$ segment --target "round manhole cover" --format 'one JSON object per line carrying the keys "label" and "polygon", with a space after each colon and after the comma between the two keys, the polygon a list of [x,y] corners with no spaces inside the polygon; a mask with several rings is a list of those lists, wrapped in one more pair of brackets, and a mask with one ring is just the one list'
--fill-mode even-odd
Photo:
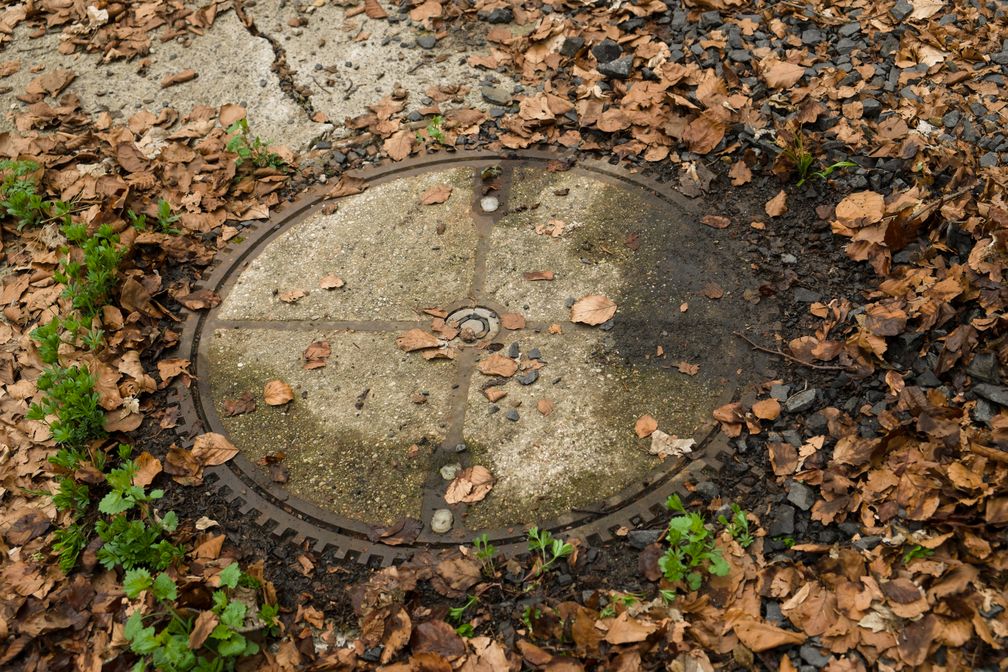
{"label": "round manhole cover", "polygon": [[[655,515],[683,467],[711,463],[711,411],[734,396],[752,363],[732,335],[757,315],[746,290],[757,285],[725,233],[703,225],[684,200],[611,166],[590,164],[569,168],[547,156],[458,155],[371,171],[363,192],[333,201],[307,197],[244,238],[205,283],[223,298],[219,306],[190,320],[184,342],[198,381],[187,398],[194,425],[225,434],[241,450],[239,457],[217,470],[220,487],[280,533],[290,532],[357,557],[395,558],[408,543],[463,544],[485,530],[501,544],[518,543],[533,523],[603,538]],[[295,399],[280,407],[264,403],[264,384],[278,380],[290,385]],[[634,423],[645,414],[658,420],[658,437],[638,438]],[[572,310],[589,309],[591,325],[572,322]]]}

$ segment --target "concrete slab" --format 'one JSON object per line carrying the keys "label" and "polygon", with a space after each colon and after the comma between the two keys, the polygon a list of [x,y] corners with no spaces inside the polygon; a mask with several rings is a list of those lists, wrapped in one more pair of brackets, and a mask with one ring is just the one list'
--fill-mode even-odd
{"label": "concrete slab", "polygon": [[[424,308],[444,307],[465,297],[471,284],[477,236],[470,214],[474,174],[468,168],[423,174],[419,177],[371,187],[363,193],[338,201],[335,214],[323,215],[321,209],[269,245],[241,275],[220,309],[221,319],[296,320],[417,320]],[[420,203],[421,195],[431,187],[447,183],[454,190],[446,203],[428,206]],[[342,288],[329,291],[318,288],[321,278],[334,273],[346,283]],[[284,302],[281,293],[302,289],[307,295],[293,303]]]}
{"label": "concrete slab", "polygon": [[[6,112],[23,106],[15,97],[40,72],[32,72],[40,67],[50,70],[61,68],[72,70],[78,76],[65,91],[78,95],[85,113],[107,111],[119,121],[124,121],[142,108],[156,113],[164,107],[172,107],[184,115],[197,105],[217,107],[225,103],[237,103],[246,107],[251,131],[273,144],[287,146],[294,150],[306,149],[312,140],[327,131],[331,126],[312,122],[304,111],[282,92],[278,77],[272,70],[275,54],[268,40],[250,34],[231,10],[218,15],[212,27],[203,36],[189,36],[167,42],[152,38],[148,69],[141,72],[139,62],[118,61],[103,63],[100,54],[82,53],[63,55],[58,52],[59,33],[54,32],[37,39],[28,39],[28,27],[17,27],[13,40],[0,49],[0,59],[22,61],[19,71],[0,81],[0,86],[10,89],[0,124],[0,131],[11,130],[13,125]],[[160,83],[165,77],[188,68],[196,69],[199,75],[195,80],[161,89]]]}
{"label": "concrete slab", "polygon": [[[493,405],[481,390],[500,380],[477,374],[469,391],[464,436],[476,462],[485,465],[498,480],[488,499],[469,507],[466,522],[473,529],[509,523],[532,524],[602,500],[639,481],[659,460],[648,452],[650,440],[637,438],[633,425],[643,413],[656,417],[663,431],[689,439],[709,416],[722,387],[707,377],[691,378],[679,373],[613,364],[606,356],[613,346],[611,337],[593,328],[568,326],[563,335],[525,334],[507,342],[518,344],[522,365],[530,363],[527,355],[537,348],[545,364],[534,383],[525,386],[518,381],[520,374],[494,387],[508,394]],[[552,409],[546,416],[537,407],[544,399]],[[516,421],[507,416],[513,411],[519,415]]]}
{"label": "concrete slab", "polygon": [[[261,329],[216,329],[207,351],[215,409],[231,438],[251,461],[259,463],[283,453],[281,463],[290,476],[286,487],[296,495],[326,509],[373,524],[388,524],[403,516],[420,517],[421,490],[428,473],[432,450],[443,440],[455,364],[447,361],[428,362],[398,350],[389,334]],[[262,395],[266,381],[281,379],[294,389],[295,400],[285,407],[266,406]],[[325,368],[304,371],[302,354],[307,346],[317,340],[328,340],[332,353]],[[224,401],[238,398],[248,392],[258,401],[256,412],[225,418]],[[420,406],[410,399],[414,393],[425,393],[426,402]]]}
{"label": "concrete slab", "polygon": [[[641,415],[653,415],[663,433],[691,439],[745,376],[748,353],[730,333],[761,318],[742,293],[756,283],[722,234],[637,183],[590,170],[546,173],[544,162],[505,163],[499,211],[489,216],[476,209],[476,170],[486,159],[456,168],[414,172],[370,186],[364,193],[338,200],[335,214],[310,213],[265,243],[221,290],[225,300],[208,318],[216,333],[209,361],[214,404],[278,377],[294,384],[298,397],[288,415],[271,407],[223,423],[237,445],[257,460],[283,445],[289,454],[290,491],[340,514],[383,524],[398,515],[420,516],[428,525],[434,510],[446,507],[441,467],[482,465],[497,481],[485,501],[454,507],[455,534],[502,526],[539,524],[636,486],[658,463],[647,439],[638,439],[633,426]],[[403,353],[395,339],[411,328],[430,329],[423,307],[450,308],[467,302],[508,320],[494,340],[453,341],[458,357],[452,362],[426,361],[420,352]],[[571,323],[569,303],[586,294],[604,294],[619,306],[613,321],[597,327]],[[301,352],[321,333],[331,334],[333,357],[321,372],[301,372]],[[420,195],[438,184],[451,184],[452,196],[440,205],[420,206]],[[317,289],[320,277],[338,274],[347,286],[331,291]],[[521,274],[534,270],[554,271],[554,281],[530,282]],[[481,374],[480,361],[494,356],[499,378]],[[410,396],[419,386],[431,392],[428,402],[418,406]],[[483,391],[490,384],[507,395],[491,401]],[[294,288],[308,293],[291,304],[282,299]],[[370,389],[363,411],[353,405],[364,388]],[[428,450],[404,457],[414,443]]]}
{"label": "concrete slab", "polygon": [[[288,65],[299,83],[311,90],[311,104],[335,124],[334,137],[349,135],[343,120],[367,113],[369,107],[399,87],[408,93],[406,112],[415,111],[432,104],[426,92],[433,87],[461,87],[457,94],[440,104],[443,111],[455,108],[475,108],[489,111],[493,104],[483,100],[480,90],[483,79],[508,92],[514,91],[515,80],[499,73],[477,69],[467,64],[469,55],[484,55],[490,51],[479,35],[467,35],[464,42],[457,34],[450,34],[428,49],[418,46],[417,38],[432,39],[432,34],[389,7],[389,19],[373,20],[360,13],[348,18],[347,13],[355,8],[328,4],[318,7],[306,7],[300,16],[290,4],[267,3],[247,9],[259,29],[270,34],[285,51]],[[292,27],[291,19],[307,24]]]}

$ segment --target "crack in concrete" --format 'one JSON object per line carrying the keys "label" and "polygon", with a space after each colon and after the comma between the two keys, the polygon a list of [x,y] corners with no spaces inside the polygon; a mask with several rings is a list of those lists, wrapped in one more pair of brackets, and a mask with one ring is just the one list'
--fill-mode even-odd
{"label": "crack in concrete", "polygon": [[286,60],[286,52],[277,39],[266,33],[259,30],[251,16],[246,13],[243,6],[243,0],[233,0],[233,8],[241,23],[252,36],[264,39],[270,44],[274,54],[274,61],[271,69],[277,75],[281,90],[288,98],[304,111],[310,120],[314,121],[312,118],[316,112],[312,103],[310,94],[304,91],[305,87],[296,83],[293,73]]}

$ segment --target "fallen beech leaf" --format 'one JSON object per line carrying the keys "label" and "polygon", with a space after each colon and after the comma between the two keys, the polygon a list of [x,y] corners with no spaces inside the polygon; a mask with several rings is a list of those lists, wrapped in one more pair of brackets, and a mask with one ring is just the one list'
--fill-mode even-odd
{"label": "fallen beech leaf", "polygon": [[256,410],[256,400],[252,393],[246,391],[236,399],[225,399],[222,404],[225,417],[232,417],[253,412]]}
{"label": "fallen beech leaf", "polygon": [[492,404],[507,396],[507,392],[499,387],[495,386],[491,386],[483,390],[484,395]]}
{"label": "fallen beech leaf", "polygon": [[772,61],[765,66],[762,72],[763,77],[769,88],[789,88],[799,81],[805,73],[805,68],[802,66],[783,61]]}
{"label": "fallen beech leaf", "polygon": [[635,432],[639,438],[645,438],[649,436],[657,429],[658,425],[657,421],[650,415],[643,415],[636,420],[635,427]]}
{"label": "fallen beech leaf", "polygon": [[518,365],[514,360],[498,353],[495,353],[479,361],[478,370],[485,375],[490,376],[496,376],[508,378],[514,375],[517,371]]}
{"label": "fallen beech leaf", "polygon": [[472,503],[480,501],[486,497],[492,489],[494,484],[494,479],[491,473],[484,466],[476,465],[461,471],[449,485],[444,498],[447,504]]}
{"label": "fallen beech leaf", "polygon": [[198,71],[191,69],[186,69],[170,75],[169,75],[163,79],[160,83],[161,88],[165,88],[190,81],[198,77]]}
{"label": "fallen beech leaf", "polygon": [[345,284],[344,280],[338,276],[331,274],[321,277],[319,284],[319,288],[326,290],[330,290],[343,287]]}
{"label": "fallen beech leaf", "polygon": [[225,463],[234,457],[240,451],[227,438],[220,434],[211,432],[196,437],[191,451],[192,455],[202,466],[215,466]]}
{"label": "fallen beech leaf", "polygon": [[366,190],[368,186],[366,180],[349,176],[343,175],[326,195],[326,198],[338,198],[361,193]]}
{"label": "fallen beech leaf", "polygon": [[570,318],[571,322],[584,324],[593,326],[603,324],[614,316],[617,310],[617,306],[613,301],[602,295],[587,295],[575,301],[570,311]]}
{"label": "fallen beech leaf", "polygon": [[878,222],[882,219],[885,209],[884,197],[880,194],[872,191],[861,191],[849,195],[839,202],[835,209],[835,216],[840,223],[849,228],[858,228]]}
{"label": "fallen beech leaf", "polygon": [[679,361],[677,364],[677,370],[682,373],[687,375],[692,376],[698,375],[700,369],[699,365],[690,363],[685,361]]}
{"label": "fallen beech leaf", "polygon": [[641,642],[658,629],[658,624],[648,621],[631,617],[628,612],[623,612],[615,619],[610,622],[604,640],[613,645]]}
{"label": "fallen beech leaf", "polygon": [[305,361],[303,368],[306,370],[312,370],[325,367],[327,363],[327,359],[331,356],[331,347],[328,341],[320,340],[312,343],[307,347],[303,354]]}
{"label": "fallen beech leaf", "polygon": [[177,299],[182,305],[191,310],[201,310],[215,307],[221,303],[221,297],[210,289],[201,289],[184,296],[177,297]]}
{"label": "fallen beech leaf", "polygon": [[543,416],[547,416],[551,414],[555,409],[555,404],[552,400],[547,398],[542,398],[537,403],[537,409]]}
{"label": "fallen beech leaf", "polygon": [[294,304],[306,295],[306,291],[299,289],[292,290],[284,291],[278,293],[278,298],[282,301],[289,304]]}
{"label": "fallen beech leaf", "polygon": [[396,338],[396,346],[407,352],[411,352],[424,349],[440,347],[441,343],[437,337],[419,328],[415,328]]}
{"label": "fallen beech leaf", "polygon": [[526,321],[523,315],[519,313],[503,313],[500,317],[501,326],[509,330],[514,330],[523,329],[526,325]]}
{"label": "fallen beech leaf", "polygon": [[716,229],[724,229],[728,227],[731,222],[730,218],[716,215],[706,215],[701,220],[703,224]]}
{"label": "fallen beech leaf", "polygon": [[746,184],[751,181],[752,177],[751,171],[747,165],[743,160],[739,160],[733,165],[728,174],[731,179],[732,186],[741,186]]}
{"label": "fallen beech leaf", "polygon": [[364,5],[365,15],[372,19],[382,19],[387,18],[388,15],[381,5],[378,0],[365,0]]}
{"label": "fallen beech leaf", "polygon": [[702,292],[707,298],[714,300],[721,299],[724,295],[724,289],[716,283],[710,282],[705,285]]}
{"label": "fallen beech leaf", "polygon": [[663,460],[669,457],[682,457],[691,452],[696,440],[691,438],[683,439],[670,435],[660,430],[656,429],[651,434],[651,444],[649,450],[650,453],[656,455]]}
{"label": "fallen beech leaf", "polygon": [[555,275],[553,271],[531,271],[523,273],[524,279],[530,281],[550,281],[554,280]]}
{"label": "fallen beech leaf", "polygon": [[401,161],[411,154],[414,135],[410,130],[403,129],[395,133],[383,142],[383,149],[389,157],[395,161]]}
{"label": "fallen beech leaf", "polygon": [[222,549],[226,537],[225,533],[220,535],[210,536],[196,546],[193,552],[194,557],[198,559],[213,560],[218,558]]}
{"label": "fallen beech leaf", "polygon": [[276,379],[267,382],[264,387],[264,400],[266,404],[273,406],[281,406],[294,400],[294,394],[292,388],[288,384],[281,380]]}
{"label": "fallen beech leaf", "polygon": [[424,205],[432,205],[444,203],[449,199],[452,193],[453,189],[450,185],[444,184],[438,184],[425,191],[421,196],[420,202]]}
{"label": "fallen beech leaf", "polygon": [[218,616],[211,611],[201,611],[197,617],[193,625],[193,629],[190,633],[188,643],[190,650],[195,650],[201,647],[219,622]]}
{"label": "fallen beech leaf", "polygon": [[132,481],[134,485],[145,487],[151,484],[154,479],[162,470],[162,463],[147,451],[143,451],[135,460],[137,470],[133,477]]}
{"label": "fallen beech leaf", "polygon": [[770,398],[758,401],[753,404],[752,409],[753,413],[757,418],[765,420],[774,420],[779,417],[781,410],[780,402],[773,398]]}
{"label": "fallen beech leaf", "polygon": [[787,211],[786,198],[786,194],[784,190],[781,190],[776,196],[768,201],[765,205],[765,212],[771,217],[775,217],[779,216]]}
{"label": "fallen beech leaf", "polygon": [[789,631],[749,616],[734,623],[733,627],[737,637],[746,647],[755,652],[763,652],[780,646],[802,644],[807,638],[804,633]]}

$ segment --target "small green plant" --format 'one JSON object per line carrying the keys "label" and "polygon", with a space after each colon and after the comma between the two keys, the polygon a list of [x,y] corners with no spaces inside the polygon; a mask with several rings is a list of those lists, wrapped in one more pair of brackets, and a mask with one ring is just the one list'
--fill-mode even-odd
{"label": "small green plant", "polygon": [[806,146],[804,137],[799,129],[783,133],[783,154],[792,164],[797,177],[796,186],[801,187],[808,180],[813,177],[821,180],[825,180],[838,169],[858,166],[850,161],[842,161],[836,162],[820,170],[813,170],[819,162]]}
{"label": "small green plant", "polygon": [[463,623],[464,615],[466,611],[478,604],[479,600],[477,596],[469,596],[466,602],[462,606],[450,608],[448,616],[450,620],[457,624],[455,630],[459,635],[467,638],[474,636],[475,632],[473,626],[469,623]]}
{"label": "small green plant", "polygon": [[[122,445],[119,453],[123,460],[119,467],[111,470],[105,477],[111,490],[99,501],[98,511],[110,517],[97,521],[96,530],[103,543],[97,554],[99,562],[107,569],[122,567],[128,570],[144,567],[156,570],[164,570],[183,553],[182,549],[163,538],[162,534],[172,532],[177,528],[178,520],[174,512],[168,512],[159,521],[155,520],[151,508],[152,503],[163,496],[163,491],[159,489],[148,491],[132,482],[139,469],[134,461],[126,458],[130,452],[129,446]],[[137,517],[133,518],[126,516],[128,512],[136,513]]]}
{"label": "small green plant", "polygon": [[525,626],[530,634],[534,631],[533,625],[533,621],[541,618],[542,614],[541,610],[527,605],[524,609],[521,617],[521,621]]}
{"label": "small green plant", "polygon": [[684,582],[690,590],[697,591],[703,583],[705,574],[720,576],[726,575],[730,569],[714,543],[714,536],[698,513],[686,511],[678,495],[672,494],[665,503],[669,509],[680,514],[671,519],[667,528],[666,537],[669,547],[658,561],[659,566],[667,580],[674,583]]}
{"label": "small green plant", "polygon": [[731,504],[732,517],[730,521],[723,515],[719,516],[718,522],[725,527],[731,536],[744,548],[746,548],[753,543],[754,539],[749,529],[749,524],[746,513],[736,504]]}
{"label": "small green plant", "polygon": [[904,565],[907,565],[917,559],[923,559],[931,556],[935,553],[933,549],[926,548],[920,545],[913,545],[904,552],[902,558]]}
{"label": "small green plant", "polygon": [[488,534],[484,533],[475,538],[473,542],[476,558],[480,561],[483,573],[486,575],[492,575],[494,571],[494,561],[496,554],[496,549],[494,545],[489,542]]}
{"label": "small green plant", "polygon": [[[242,573],[235,562],[219,573],[220,588],[213,592],[209,620],[217,622],[198,646],[189,646],[197,619],[181,612],[173,607],[178,593],[176,582],[167,574],[162,572],[155,577],[147,569],[139,568],[126,572],[123,585],[126,596],[131,599],[137,598],[147,590],[158,604],[158,609],[148,615],[136,610],[126,621],[124,635],[132,651],[141,658],[132,669],[139,672],[149,669],[167,672],[217,672],[234,669],[237,659],[258,653],[260,646],[242,634],[249,616],[249,607],[245,602],[233,599],[233,592],[238,586]],[[276,608],[264,606],[258,612],[259,618],[269,627],[276,627]]]}
{"label": "small green plant", "polygon": [[72,302],[73,307],[89,320],[101,309],[116,282],[119,264],[127,250],[119,245],[119,238],[109,224],[100,225],[93,235],[88,235],[87,227],[83,224],[70,222],[68,218],[63,227],[64,234],[69,242],[79,245],[83,254],[79,260],[68,250],[65,258],[61,261],[59,270],[53,275],[56,281],[65,285],[64,296]]}
{"label": "small green plant", "polygon": [[[46,369],[36,382],[37,387],[44,395],[42,399],[31,406],[26,417],[31,420],[44,421],[50,416],[56,416],[49,424],[53,440],[58,444],[74,449],[82,448],[92,439],[104,436],[104,414],[99,405],[99,394],[94,390],[95,380],[86,369],[75,365],[68,368],[52,367]],[[68,469],[77,466],[73,463]]]}
{"label": "small green plant", "polygon": [[[181,232],[173,226],[179,221],[180,216],[174,213],[172,206],[166,199],[163,198],[158,201],[157,220],[158,226],[161,233],[170,234],[177,234]],[[138,214],[131,209],[127,211],[127,216],[132,226],[139,231],[144,231],[147,227],[147,218],[146,214]]]}
{"label": "small green plant", "polygon": [[226,146],[226,150],[237,155],[236,166],[240,166],[246,162],[250,162],[257,168],[264,168],[269,167],[287,172],[289,165],[277,154],[269,150],[269,145],[258,136],[252,137],[250,132],[248,123],[246,118],[241,118],[228,127],[229,140]]}
{"label": "small green plant", "polygon": [[573,546],[559,539],[554,538],[548,530],[541,530],[537,527],[532,527],[528,533],[528,547],[531,552],[538,552],[536,576],[540,576],[551,569],[557,561],[572,554],[574,550]]}
{"label": "small green plant", "polygon": [[782,544],[789,549],[793,547],[797,543],[795,539],[791,536],[785,535],[774,537],[774,540]]}
{"label": "small green plant", "polygon": [[0,214],[14,218],[18,222],[17,227],[19,231],[26,227],[37,225],[47,219],[49,210],[53,207],[53,203],[44,199],[37,191],[37,185],[31,174],[39,169],[39,165],[33,161],[5,160],[0,163],[0,173],[2,177],[0,184]]}
{"label": "small green plant", "polygon": [[439,145],[445,144],[445,136],[443,130],[443,117],[440,115],[435,115],[428,123],[425,129],[426,133],[426,139],[423,134],[417,132],[416,137],[417,141],[423,143],[430,141],[435,142]]}
{"label": "small green plant", "polygon": [[632,606],[640,602],[641,596],[631,593],[620,594],[615,592],[610,598],[610,602],[600,612],[601,617],[606,618],[615,617],[617,614],[617,605],[622,605],[624,608]]}

